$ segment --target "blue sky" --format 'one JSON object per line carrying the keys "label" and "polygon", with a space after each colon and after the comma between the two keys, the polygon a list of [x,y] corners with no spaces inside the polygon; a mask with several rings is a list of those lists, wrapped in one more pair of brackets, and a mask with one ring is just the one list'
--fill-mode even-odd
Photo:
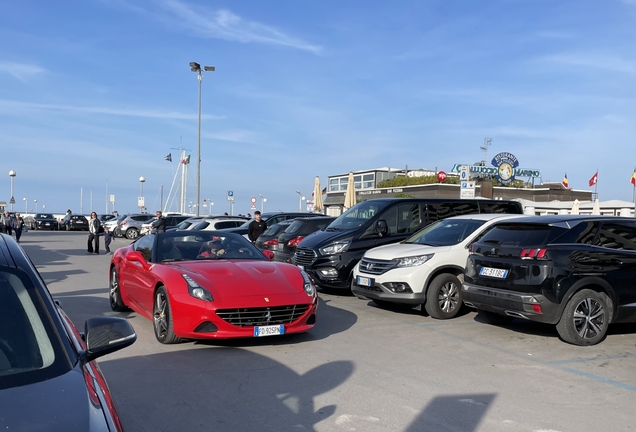
{"label": "blue sky", "polygon": [[[159,207],[161,184],[166,198],[175,173],[179,143],[196,154],[197,132],[197,78],[187,65],[192,61],[217,68],[203,77],[201,195],[214,202],[213,212],[229,211],[226,190],[235,191],[235,213],[249,212],[249,199],[261,194],[268,198],[265,210],[297,210],[299,190],[310,196],[316,175],[325,187],[328,175],[386,166],[448,170],[456,163],[472,163],[484,158],[480,148],[485,137],[493,138],[488,158],[506,150],[516,155],[522,167],[541,169],[544,181],[561,181],[566,171],[572,188],[588,190],[588,180],[599,169],[599,198],[633,200],[629,180],[636,163],[636,7],[633,0],[541,0],[323,1],[69,0],[61,2],[0,0],[0,140],[5,181],[0,182],[0,200],[10,200],[9,170],[15,170],[15,209],[24,211],[24,197],[51,211],[80,210],[80,188],[83,212],[93,210],[106,211],[106,184],[120,213],[135,211],[141,176],[145,176],[144,193],[150,212]],[[188,201],[195,200],[195,164],[190,171]],[[163,159],[169,152],[174,156],[172,165]]]}

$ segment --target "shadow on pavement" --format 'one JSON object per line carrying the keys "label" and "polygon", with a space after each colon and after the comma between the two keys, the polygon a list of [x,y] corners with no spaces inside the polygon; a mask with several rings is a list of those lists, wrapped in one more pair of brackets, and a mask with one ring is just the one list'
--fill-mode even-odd
{"label": "shadow on pavement", "polygon": [[440,396],[434,398],[416,420],[409,425],[405,432],[420,432],[424,431],[445,432],[453,432],[457,431],[468,432],[476,431],[482,419],[496,398],[496,394],[468,394],[464,395]]}

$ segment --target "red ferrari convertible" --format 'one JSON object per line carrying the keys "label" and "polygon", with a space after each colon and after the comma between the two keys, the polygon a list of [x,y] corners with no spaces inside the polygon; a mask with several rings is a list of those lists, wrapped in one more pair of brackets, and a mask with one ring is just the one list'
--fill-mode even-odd
{"label": "red ferrari convertible", "polygon": [[136,242],[115,252],[110,263],[110,304],[113,311],[123,311],[130,308],[153,321],[155,335],[158,341],[165,344],[175,343],[183,339],[212,339],[265,336],[304,332],[315,326],[318,301],[315,287],[307,274],[291,264],[269,261],[265,255],[242,236],[220,231],[174,231],[140,237]]}

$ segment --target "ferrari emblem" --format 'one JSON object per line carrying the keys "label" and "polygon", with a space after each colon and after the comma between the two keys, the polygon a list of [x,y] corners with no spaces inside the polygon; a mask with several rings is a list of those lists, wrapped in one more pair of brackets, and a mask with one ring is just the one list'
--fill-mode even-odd
{"label": "ferrari emblem", "polygon": [[265,302],[269,302],[269,300],[266,296],[266,298],[264,298]]}

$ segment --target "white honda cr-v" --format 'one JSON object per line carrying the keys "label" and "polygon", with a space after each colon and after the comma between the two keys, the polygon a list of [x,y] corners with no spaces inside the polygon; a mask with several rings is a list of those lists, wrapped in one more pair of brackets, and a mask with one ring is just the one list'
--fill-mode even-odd
{"label": "white honda cr-v", "polygon": [[359,298],[372,300],[382,306],[390,303],[420,305],[431,317],[439,319],[448,319],[456,316],[462,305],[462,294],[461,289],[465,265],[468,255],[468,246],[483,235],[493,224],[524,215],[496,214],[471,214],[440,220],[425,227],[409,238],[399,243],[386,245],[371,249],[367,252],[353,270],[352,291]]}

